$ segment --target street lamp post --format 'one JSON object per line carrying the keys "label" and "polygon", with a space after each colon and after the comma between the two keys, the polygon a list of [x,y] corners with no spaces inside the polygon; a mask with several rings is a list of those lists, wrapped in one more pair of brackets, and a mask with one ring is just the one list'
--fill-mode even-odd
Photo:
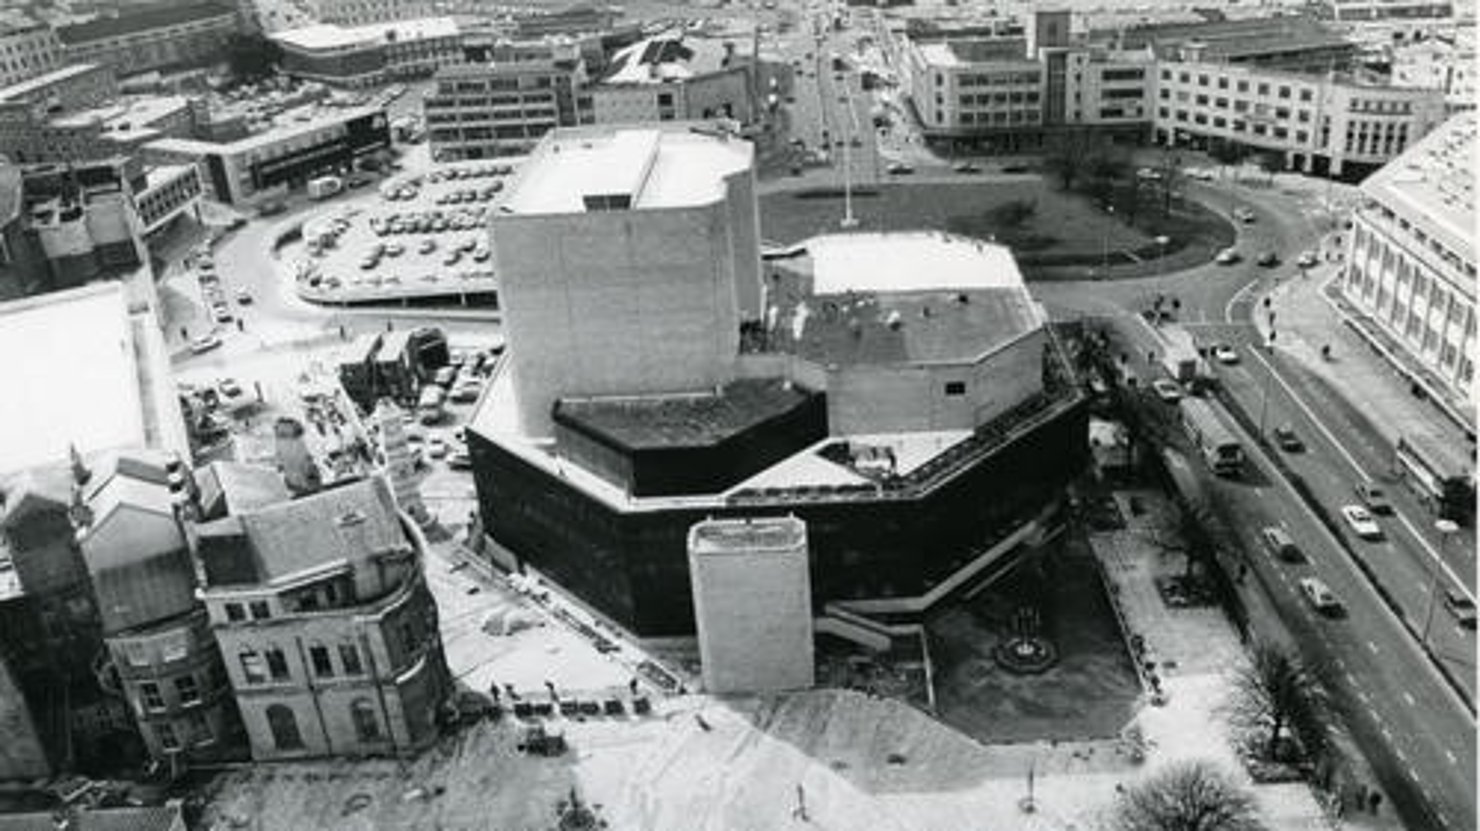
{"label": "street lamp post", "polygon": [[1166,268],[1165,259],[1167,246],[1170,241],[1169,237],[1165,235],[1159,235],[1154,239],[1159,248],[1158,274],[1161,275],[1165,273]]}
{"label": "street lamp post", "polygon": [[[1430,569],[1430,587],[1425,620],[1421,636],[1421,644],[1427,649],[1429,645],[1428,641],[1437,602],[1437,594],[1439,582],[1439,563],[1431,560]],[[1459,526],[1453,521],[1446,519],[1440,519],[1434,525],[1440,536],[1440,544],[1439,557],[1442,558],[1447,552],[1448,542],[1453,535],[1458,532]]]}
{"label": "street lamp post", "polygon": [[[1104,227],[1102,235],[1102,272],[1108,270],[1108,262],[1109,236],[1111,225],[1107,223]],[[1112,218],[1113,223],[1114,209],[1114,205],[1108,205],[1105,210]]]}

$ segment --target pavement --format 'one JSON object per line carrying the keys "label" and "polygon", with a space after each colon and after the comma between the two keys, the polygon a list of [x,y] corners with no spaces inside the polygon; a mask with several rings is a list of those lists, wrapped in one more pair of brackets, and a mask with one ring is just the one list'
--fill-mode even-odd
{"label": "pavement", "polygon": [[[652,715],[544,719],[545,729],[565,736],[569,752],[551,758],[520,754],[523,722],[486,720],[462,729],[416,760],[325,761],[265,766],[224,774],[215,784],[203,827],[433,828],[548,827],[573,795],[612,828],[741,830],[813,827],[847,829],[1058,829],[1096,827],[1113,807],[1118,791],[1175,760],[1207,759],[1247,785],[1219,713],[1240,648],[1237,635],[1216,609],[1168,609],[1151,586],[1155,575],[1180,568],[1180,557],[1169,557],[1165,500],[1146,492],[1140,502],[1164,507],[1133,521],[1125,531],[1092,535],[1131,629],[1144,634],[1162,674],[1166,706],[1142,706],[1137,721],[1144,735],[1145,761],[1137,762],[1126,739],[983,745],[896,700],[851,691],[822,689],[769,696],[657,695]],[[444,641],[454,676],[474,690],[496,680],[543,701],[547,679],[569,695],[608,695],[627,700],[633,651],[602,654],[550,612],[560,599],[538,603],[498,573],[466,565],[455,541],[437,543],[425,567],[439,605]],[[1333,827],[1329,810],[1301,783],[1250,786],[1267,826],[1288,831]],[[1343,828],[1399,828],[1389,810],[1375,815],[1349,813]],[[486,624],[513,619],[527,623],[512,635],[497,634]]]}

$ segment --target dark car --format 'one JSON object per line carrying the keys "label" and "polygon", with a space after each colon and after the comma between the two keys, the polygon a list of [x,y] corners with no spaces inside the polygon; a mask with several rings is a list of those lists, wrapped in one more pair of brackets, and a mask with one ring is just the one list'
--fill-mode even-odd
{"label": "dark car", "polygon": [[1462,628],[1475,629],[1477,617],[1476,605],[1470,597],[1459,590],[1451,588],[1446,591],[1444,603],[1446,608]]}
{"label": "dark car", "polygon": [[1283,451],[1294,453],[1305,451],[1305,445],[1290,425],[1283,425],[1276,428],[1274,432],[1276,443]]}

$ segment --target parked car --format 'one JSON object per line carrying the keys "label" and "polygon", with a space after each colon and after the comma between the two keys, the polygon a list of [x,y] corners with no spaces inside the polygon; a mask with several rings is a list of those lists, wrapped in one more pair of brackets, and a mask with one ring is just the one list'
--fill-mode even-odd
{"label": "parked car", "polygon": [[1451,588],[1446,590],[1444,601],[1445,607],[1461,627],[1469,629],[1475,629],[1477,620],[1476,604],[1472,598],[1459,589]]}
{"label": "parked car", "polygon": [[1257,265],[1267,268],[1272,268],[1279,265],[1280,259],[1277,253],[1273,251],[1266,251],[1259,256],[1257,260]]}
{"label": "parked car", "polygon": [[977,165],[971,162],[962,162],[953,166],[953,171],[960,173],[972,174],[981,172],[981,168]]}
{"label": "parked car", "polygon": [[1260,535],[1262,541],[1268,551],[1282,560],[1294,563],[1303,562],[1305,558],[1302,551],[1284,529],[1276,526],[1262,528]]}
{"label": "parked car", "polygon": [[1340,508],[1340,513],[1348,525],[1357,536],[1365,540],[1381,540],[1384,535],[1381,527],[1371,513],[1365,508],[1359,505],[1347,505]]}
{"label": "parked car", "polygon": [[191,352],[195,354],[202,354],[212,350],[221,346],[222,342],[220,338],[215,335],[203,335],[195,338],[191,340],[190,345]]}
{"label": "parked car", "polygon": [[1223,364],[1229,365],[1238,364],[1240,361],[1239,353],[1232,346],[1224,344],[1219,344],[1214,347],[1213,351],[1215,359]]}
{"label": "parked car", "polygon": [[1393,513],[1393,508],[1382,488],[1369,480],[1356,483],[1354,490],[1365,507],[1374,514],[1383,515],[1389,515]]}
{"label": "parked car", "polygon": [[1160,399],[1168,403],[1175,403],[1181,400],[1183,396],[1183,391],[1181,386],[1175,382],[1164,378],[1159,378],[1152,382],[1153,390]]}
{"label": "parked car", "polygon": [[253,297],[249,289],[244,286],[239,286],[236,290],[235,295],[236,299],[239,304],[248,305],[253,302]]}
{"label": "parked car", "polygon": [[439,368],[436,372],[433,379],[434,383],[445,388],[451,386],[457,375],[457,367],[449,365]]}
{"label": "parked car", "polygon": [[908,175],[914,173],[914,168],[909,164],[902,162],[893,162],[886,166],[886,173],[893,175]]}
{"label": "parked car", "polygon": [[1256,219],[1256,215],[1250,208],[1244,207],[1239,207],[1234,209],[1233,213],[1233,217],[1239,221],[1246,224],[1253,223]]}
{"label": "parked car", "polygon": [[235,398],[241,396],[243,392],[242,388],[234,378],[228,377],[222,377],[217,383],[217,388],[221,394],[229,398]]}
{"label": "parked car", "polygon": [[1302,441],[1291,426],[1287,424],[1277,427],[1274,432],[1276,443],[1281,450],[1292,453],[1304,452],[1305,446]]}
{"label": "parked car", "polygon": [[1317,577],[1306,577],[1299,581],[1300,590],[1310,604],[1318,611],[1324,614],[1335,614],[1341,611],[1342,606],[1339,600],[1327,585]]}
{"label": "parked car", "polygon": [[1215,262],[1221,265],[1230,265],[1235,264],[1241,260],[1241,256],[1235,248],[1230,247],[1220,251],[1215,258]]}
{"label": "parked car", "polygon": [[212,306],[212,315],[214,320],[218,323],[231,323],[234,319],[233,314],[229,307],[222,303],[218,303]]}
{"label": "parked car", "polygon": [[1299,268],[1310,268],[1318,265],[1318,257],[1314,251],[1306,250],[1301,253],[1297,259],[1296,263]]}
{"label": "parked car", "polygon": [[447,459],[447,464],[449,468],[456,470],[467,470],[472,468],[470,453],[465,449],[460,448],[450,453]]}
{"label": "parked car", "polygon": [[435,459],[440,459],[446,457],[449,449],[446,440],[438,436],[434,436],[426,442],[426,452],[429,457]]}

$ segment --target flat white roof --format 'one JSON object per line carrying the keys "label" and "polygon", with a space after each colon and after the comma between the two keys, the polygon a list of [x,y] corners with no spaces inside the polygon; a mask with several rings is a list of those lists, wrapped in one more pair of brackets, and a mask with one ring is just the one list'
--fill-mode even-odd
{"label": "flat white roof", "polygon": [[946,42],[932,42],[920,45],[919,51],[928,64],[935,66],[958,66],[961,62],[956,54]]}
{"label": "flat white roof", "polygon": [[305,50],[324,50],[379,43],[402,42],[456,36],[459,31],[456,21],[450,17],[429,17],[408,20],[390,21],[353,27],[346,27],[330,23],[322,23],[276,33],[271,37],[281,44]]}
{"label": "flat white roof", "polygon": [[807,240],[803,245],[812,259],[813,292],[820,295],[860,292],[899,292],[908,291],[1023,287],[1023,278],[1009,249],[1004,246],[938,232],[895,232],[824,235]]}
{"label": "flat white roof", "polygon": [[1366,194],[1381,201],[1444,242],[1455,254],[1470,262],[1475,260],[1476,205],[1474,188],[1477,168],[1480,164],[1480,146],[1475,139],[1480,120],[1471,110],[1455,115],[1364,181],[1361,187]]}
{"label": "flat white roof", "polygon": [[500,205],[500,212],[518,214],[557,214],[586,212],[586,196],[624,196],[630,199],[629,209],[650,209],[710,204],[724,198],[726,177],[751,166],[753,149],[748,142],[692,132],[684,125],[676,129],[636,126],[632,127],[558,130],[547,136],[535,150]]}
{"label": "flat white roof", "polygon": [[0,399],[0,472],[9,472],[66,460],[71,445],[84,454],[101,450],[146,444],[146,432],[134,340],[129,323],[123,285],[115,281],[0,304],[0,353],[12,357],[0,364],[0,387],[7,391]]}

